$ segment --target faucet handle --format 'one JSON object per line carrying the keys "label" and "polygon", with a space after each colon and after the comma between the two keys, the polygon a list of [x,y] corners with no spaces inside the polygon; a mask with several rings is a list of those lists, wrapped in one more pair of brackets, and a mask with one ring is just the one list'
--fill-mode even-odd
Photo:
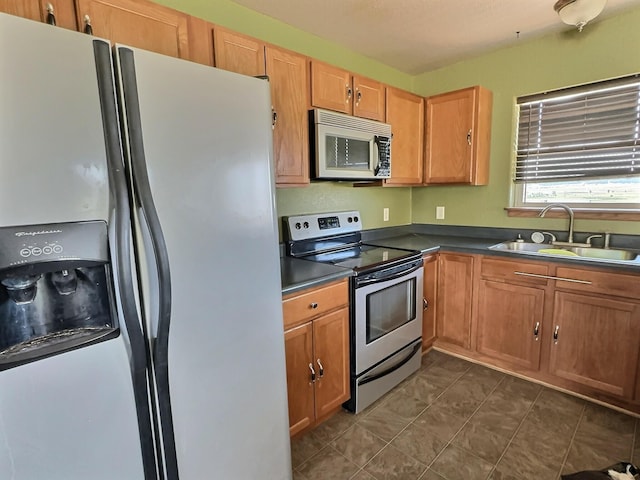
{"label": "faucet handle", "polygon": [[604,236],[601,234],[595,234],[587,237],[585,242],[590,246],[591,246],[591,243],[592,239],[597,238],[601,238]]}
{"label": "faucet handle", "polygon": [[553,243],[557,241],[557,239],[555,235],[549,232],[544,231],[540,233],[544,234],[542,235],[547,235],[551,237],[550,243]]}

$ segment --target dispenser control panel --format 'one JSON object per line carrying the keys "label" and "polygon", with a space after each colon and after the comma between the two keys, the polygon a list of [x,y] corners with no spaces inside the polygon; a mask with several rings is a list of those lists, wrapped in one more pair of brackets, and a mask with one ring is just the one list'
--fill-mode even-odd
{"label": "dispenser control panel", "polygon": [[0,269],[40,262],[70,260],[82,260],[100,262],[108,262],[107,224],[103,221],[82,222],[49,224],[0,228]]}

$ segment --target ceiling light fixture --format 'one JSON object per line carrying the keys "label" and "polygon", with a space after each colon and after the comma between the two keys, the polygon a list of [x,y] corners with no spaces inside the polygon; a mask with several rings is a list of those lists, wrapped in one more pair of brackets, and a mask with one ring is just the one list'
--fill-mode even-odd
{"label": "ceiling light fixture", "polygon": [[558,14],[561,20],[568,25],[576,26],[580,32],[585,25],[599,15],[603,10],[607,0],[559,0],[554,4],[554,9]]}

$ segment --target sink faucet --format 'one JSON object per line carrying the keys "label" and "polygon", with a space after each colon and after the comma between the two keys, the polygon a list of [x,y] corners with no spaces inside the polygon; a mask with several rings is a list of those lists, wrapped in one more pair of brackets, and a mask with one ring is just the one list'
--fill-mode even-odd
{"label": "sink faucet", "polygon": [[539,213],[539,217],[544,217],[548,210],[555,208],[563,208],[568,214],[569,220],[568,243],[573,243],[574,218],[574,213],[572,209],[567,205],[558,203],[554,203],[547,206]]}

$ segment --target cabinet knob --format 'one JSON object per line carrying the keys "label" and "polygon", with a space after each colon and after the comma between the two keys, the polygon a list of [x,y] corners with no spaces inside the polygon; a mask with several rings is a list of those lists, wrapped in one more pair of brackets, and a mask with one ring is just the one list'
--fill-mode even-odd
{"label": "cabinet knob", "polygon": [[319,378],[322,378],[324,374],[324,369],[322,364],[320,360],[321,359],[317,359],[317,363],[319,367]]}
{"label": "cabinet knob", "polygon": [[46,19],[46,23],[50,25],[55,26],[56,24],[56,19],[54,13],[54,8],[52,4],[47,2],[46,7],[47,15]]}
{"label": "cabinet knob", "polygon": [[273,107],[272,108],[272,129],[275,128],[277,121],[277,117],[278,117],[277,113]]}
{"label": "cabinet knob", "polygon": [[313,301],[310,305],[311,309],[317,309],[318,307],[318,303],[314,302]]}
{"label": "cabinet knob", "polygon": [[469,129],[466,137],[468,145],[471,145],[472,143],[471,134],[472,136],[472,131],[473,130]]}
{"label": "cabinet knob", "polygon": [[316,373],[313,367],[313,365],[314,364],[310,363],[308,365],[311,372],[311,383],[315,383],[316,379]]}
{"label": "cabinet knob", "polygon": [[559,325],[556,325],[554,330],[553,337],[554,344],[556,344],[558,343]]}
{"label": "cabinet knob", "polygon": [[423,298],[423,310],[427,310],[429,306],[428,300],[425,298]]}
{"label": "cabinet knob", "polygon": [[353,93],[352,88],[348,85],[346,85],[346,95],[347,93],[346,103],[349,103],[350,99],[351,100]]}
{"label": "cabinet knob", "polygon": [[356,106],[358,106],[362,98],[362,92],[360,90],[356,89]]}
{"label": "cabinet knob", "polygon": [[534,333],[535,341],[538,341],[539,339],[539,332],[540,322],[536,322],[535,326],[534,327]]}
{"label": "cabinet knob", "polygon": [[91,19],[90,19],[89,15],[84,15],[84,17],[83,19],[85,24],[84,33],[89,35],[93,35],[93,31],[91,23]]}

